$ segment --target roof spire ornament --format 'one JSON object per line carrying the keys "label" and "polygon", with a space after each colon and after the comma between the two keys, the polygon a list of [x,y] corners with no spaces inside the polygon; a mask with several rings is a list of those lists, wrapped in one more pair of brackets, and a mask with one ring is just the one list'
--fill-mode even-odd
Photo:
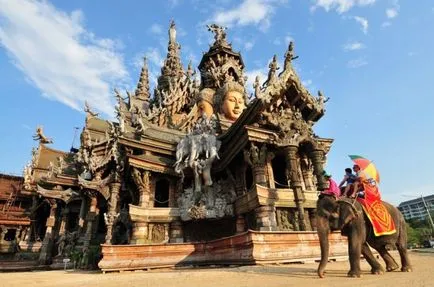
{"label": "roof spire ornament", "polygon": [[280,68],[279,66],[278,68],[277,55],[274,55],[272,60],[269,65],[269,69],[268,76],[267,80],[263,83],[263,88],[267,86],[271,85],[275,82],[277,78],[276,73]]}
{"label": "roof spire ornament", "polygon": [[148,68],[147,63],[147,59],[145,56],[143,59],[143,65],[142,67],[140,76],[135,93],[136,98],[144,101],[149,102],[150,95],[149,88]]}
{"label": "roof spire ornament", "polygon": [[167,89],[169,82],[173,82],[184,76],[184,73],[180,58],[180,45],[176,41],[176,29],[175,22],[172,20],[170,24],[169,31],[168,30],[169,37],[168,50],[167,55],[161,70],[161,75],[158,79],[158,89]]}
{"label": "roof spire ornament", "polygon": [[168,33],[169,33],[169,45],[172,44],[176,44],[176,28],[174,20],[172,18],[170,25]]}
{"label": "roof spire ornament", "polygon": [[298,58],[300,56],[295,56],[294,51],[294,42],[292,41],[290,41],[288,48],[288,49],[285,54],[284,69],[283,69],[284,71],[288,69],[291,64],[292,60],[294,60]]}
{"label": "roof spire ornament", "polygon": [[88,118],[89,117],[96,117],[100,114],[99,113],[92,111],[90,106],[88,102],[87,101],[86,99],[84,105],[85,105],[84,110]]}
{"label": "roof spire ornament", "polygon": [[42,144],[52,144],[53,142],[53,140],[51,138],[47,137],[43,134],[43,128],[42,126],[38,126],[36,130],[36,132],[33,136],[33,140],[41,142],[39,143]]}
{"label": "roof spire ornament", "polygon": [[212,25],[207,25],[208,31],[211,31],[214,35],[215,42],[214,43],[212,46],[213,47],[217,47],[221,46],[229,48],[231,47],[229,43],[227,42],[226,38],[226,34],[225,30],[228,28],[220,26],[216,24],[210,24]]}

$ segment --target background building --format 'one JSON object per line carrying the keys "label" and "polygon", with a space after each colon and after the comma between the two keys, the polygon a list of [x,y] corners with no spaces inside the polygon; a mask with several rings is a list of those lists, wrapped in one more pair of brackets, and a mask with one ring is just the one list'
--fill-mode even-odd
{"label": "background building", "polygon": [[433,212],[434,210],[434,194],[432,195],[431,195],[410,200],[400,203],[398,207],[399,209],[403,214],[406,220],[413,219],[417,219],[422,220],[426,218],[428,214],[427,209],[431,212]]}

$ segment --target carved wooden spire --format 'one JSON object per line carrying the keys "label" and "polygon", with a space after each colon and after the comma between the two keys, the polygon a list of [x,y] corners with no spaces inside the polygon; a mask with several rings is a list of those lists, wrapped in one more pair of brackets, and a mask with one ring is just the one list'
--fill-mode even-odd
{"label": "carved wooden spire", "polygon": [[173,20],[170,25],[169,32],[169,36],[168,51],[166,59],[164,60],[164,64],[161,70],[161,75],[158,79],[158,89],[165,89],[169,86],[169,82],[173,82],[183,77],[184,73],[180,57],[180,45],[176,41],[176,33],[175,24]]}
{"label": "carved wooden spire", "polygon": [[143,101],[149,102],[150,95],[149,86],[148,70],[146,57],[144,57],[144,61],[140,76],[135,93],[136,98]]}

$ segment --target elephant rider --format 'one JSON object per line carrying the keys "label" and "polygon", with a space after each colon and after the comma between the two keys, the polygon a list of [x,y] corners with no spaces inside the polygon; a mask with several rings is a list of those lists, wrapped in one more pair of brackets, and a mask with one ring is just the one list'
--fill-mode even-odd
{"label": "elephant rider", "polygon": [[370,178],[364,171],[362,171],[358,165],[353,165],[353,169],[356,174],[356,179],[354,183],[353,182],[354,188],[353,187],[354,192],[353,194],[354,198],[356,196],[360,198],[364,198],[369,197],[369,200],[381,200],[381,197],[378,189],[377,184],[374,179]]}
{"label": "elephant rider", "polygon": [[[341,193],[343,196],[352,197],[353,193],[354,193],[353,184],[356,181],[357,177],[354,173],[353,175],[351,168],[346,168],[345,170],[345,174],[343,179],[340,183],[338,187],[341,188],[342,193]],[[346,186],[344,188],[343,186],[346,182]]]}
{"label": "elephant rider", "polygon": [[331,195],[335,197],[336,198],[340,197],[340,190],[336,182],[332,179],[330,174],[329,174],[325,171],[323,171],[323,175],[326,180],[327,180],[329,187],[321,192],[321,194],[326,195]]}

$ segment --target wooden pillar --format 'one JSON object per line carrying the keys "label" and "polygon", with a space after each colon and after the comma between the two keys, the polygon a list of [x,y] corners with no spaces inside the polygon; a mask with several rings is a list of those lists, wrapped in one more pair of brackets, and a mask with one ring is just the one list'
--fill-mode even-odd
{"label": "wooden pillar", "polygon": [[150,179],[150,172],[145,170],[144,172],[143,170],[142,178],[143,184],[138,186],[140,195],[139,202],[139,206],[144,207],[150,207],[150,196],[151,192]]}
{"label": "wooden pillar", "polygon": [[42,265],[47,265],[51,263],[52,259],[52,254],[54,242],[54,232],[53,228],[55,225],[56,218],[55,217],[57,209],[57,204],[53,203],[51,206],[50,210],[50,214],[47,220],[46,225],[46,230],[43,242],[42,243],[39,259],[39,264]]}
{"label": "wooden pillar", "polygon": [[286,157],[287,173],[289,176],[291,187],[294,193],[295,202],[298,212],[299,229],[302,231],[306,231],[307,227],[306,228],[304,205],[304,198],[302,190],[302,184],[300,176],[298,170],[297,158],[298,146],[289,146],[285,148],[286,153]]}
{"label": "wooden pillar", "polygon": [[325,160],[325,155],[324,151],[319,149],[314,149],[310,154],[314,170],[314,173],[317,179],[317,187],[319,191],[324,190],[328,188],[328,184],[323,175],[323,168]]}
{"label": "wooden pillar", "polygon": [[112,242],[113,230],[113,224],[114,224],[117,213],[118,207],[119,191],[120,191],[121,184],[117,182],[110,184],[110,195],[109,208],[107,212],[106,219],[107,229],[106,240],[105,244],[111,244]]}
{"label": "wooden pillar", "polygon": [[83,228],[84,228],[84,224],[87,208],[87,199],[84,195],[81,199],[82,200],[81,203],[79,215],[79,225],[80,233]]}
{"label": "wooden pillar", "polygon": [[86,231],[83,244],[84,248],[84,250],[88,250],[92,238],[93,230],[93,226],[96,218],[97,212],[97,199],[94,195],[91,199],[89,211],[87,213],[86,220],[87,222]]}
{"label": "wooden pillar", "polygon": [[66,225],[69,213],[69,211],[68,207],[65,206],[62,210],[61,213],[61,220],[58,234],[59,236],[59,237],[65,233],[66,229]]}

